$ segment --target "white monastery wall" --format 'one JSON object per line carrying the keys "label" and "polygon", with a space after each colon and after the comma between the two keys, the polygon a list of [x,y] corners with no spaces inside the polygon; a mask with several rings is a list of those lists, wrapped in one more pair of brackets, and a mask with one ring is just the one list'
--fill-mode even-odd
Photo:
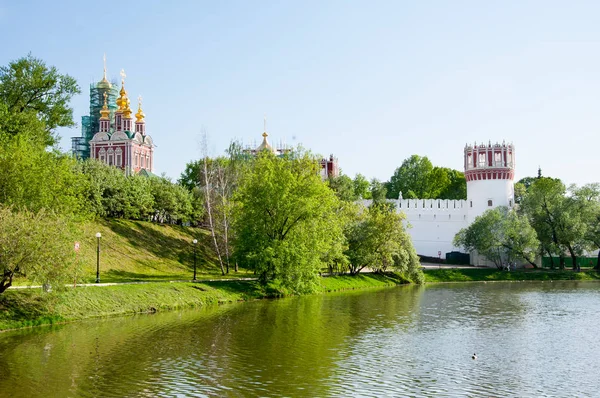
{"label": "white monastery wall", "polygon": [[405,214],[410,225],[407,230],[411,237],[414,246],[418,254],[435,257],[441,252],[441,257],[445,259],[445,253],[460,250],[452,244],[455,235],[463,228],[468,227],[468,217],[467,200],[402,199],[396,201],[397,210]]}
{"label": "white monastery wall", "polygon": [[[402,199],[400,200],[387,200],[396,206],[397,211],[405,214],[407,231],[411,237],[414,246],[418,254],[433,257],[438,257],[438,252],[444,259],[447,252],[461,250],[452,244],[455,234],[469,225],[468,209],[466,200],[420,199]],[[371,200],[364,200],[360,202],[365,206],[371,205]]]}
{"label": "white monastery wall", "polygon": [[[515,154],[513,144],[499,143],[493,145],[491,141],[487,144],[466,145],[464,149],[464,168],[467,187],[467,200],[417,199],[405,199],[391,200],[395,205],[398,212],[406,213],[408,232],[412,239],[413,244],[418,254],[431,257],[445,256],[448,252],[462,250],[452,245],[455,235],[487,210],[500,206],[514,207],[514,184]],[[488,260],[471,252],[471,264],[489,265]],[[371,200],[362,200],[362,204],[366,206],[371,205]]]}

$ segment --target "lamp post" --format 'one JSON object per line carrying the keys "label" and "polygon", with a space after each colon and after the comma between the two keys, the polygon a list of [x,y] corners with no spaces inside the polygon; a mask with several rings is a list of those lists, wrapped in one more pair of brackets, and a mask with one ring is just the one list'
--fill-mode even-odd
{"label": "lamp post", "polygon": [[193,242],[192,240],[194,251],[193,249],[194,255],[194,268],[193,281],[195,281],[197,280],[196,275],[196,249],[197,239],[193,239]]}
{"label": "lamp post", "polygon": [[100,242],[101,234],[102,233],[98,232],[94,235],[97,239],[97,262],[96,283],[100,283],[99,265],[100,263]]}

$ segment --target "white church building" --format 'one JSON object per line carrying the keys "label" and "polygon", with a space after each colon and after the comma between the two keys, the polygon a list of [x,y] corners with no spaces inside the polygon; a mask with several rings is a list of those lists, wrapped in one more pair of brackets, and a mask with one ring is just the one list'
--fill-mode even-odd
{"label": "white church building", "polygon": [[[514,184],[515,154],[513,144],[500,143],[466,145],[464,149],[464,168],[467,187],[467,200],[415,199],[402,199],[392,200],[399,212],[403,212],[411,226],[408,231],[411,236],[414,247],[419,255],[440,258],[445,258],[446,253],[461,250],[453,245],[453,240],[455,236],[461,229],[466,227],[477,217],[489,209],[499,206],[513,207],[514,201]],[[487,265],[486,259],[471,252],[471,265]]]}

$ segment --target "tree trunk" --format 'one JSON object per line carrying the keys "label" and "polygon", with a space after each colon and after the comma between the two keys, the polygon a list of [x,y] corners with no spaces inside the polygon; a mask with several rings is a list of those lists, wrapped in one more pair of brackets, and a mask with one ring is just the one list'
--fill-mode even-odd
{"label": "tree trunk", "polygon": [[565,261],[564,256],[561,251],[559,254],[559,266],[560,270],[564,270],[565,268]]}
{"label": "tree trunk", "polygon": [[571,268],[573,271],[578,270],[576,271],[581,271],[580,267],[577,264],[577,254],[575,254],[575,251],[571,245],[567,245],[567,249],[569,250],[569,254],[571,255],[571,261],[573,261],[573,265]]}
{"label": "tree trunk", "polygon": [[577,257],[571,245],[568,245],[567,247],[571,256],[572,262],[572,270],[576,270],[579,271],[580,269],[577,263]]}
{"label": "tree trunk", "polygon": [[9,281],[3,280],[0,283],[0,294],[1,294],[11,286],[13,284]]}
{"label": "tree trunk", "polygon": [[0,282],[0,294],[1,294],[11,286],[12,286],[13,272],[9,270],[5,270],[1,281]]}
{"label": "tree trunk", "polygon": [[207,213],[209,221],[209,225],[213,242],[217,255],[219,262],[222,275],[225,275],[225,272],[222,258],[216,238],[215,229],[212,214],[212,206],[210,198],[209,182],[208,175],[208,167],[207,165],[208,161],[208,157],[205,153],[204,162],[204,174],[205,196],[205,200],[207,209]]}
{"label": "tree trunk", "polygon": [[[547,252],[549,256],[550,260],[551,270],[554,270],[555,268],[554,259],[550,250],[548,249],[546,249]],[[543,255],[543,252],[542,253]],[[543,262],[543,259],[542,260]]]}

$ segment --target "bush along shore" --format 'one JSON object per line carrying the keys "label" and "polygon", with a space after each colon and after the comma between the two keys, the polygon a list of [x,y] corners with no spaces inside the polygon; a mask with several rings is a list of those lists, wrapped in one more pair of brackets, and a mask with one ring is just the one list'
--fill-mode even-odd
{"label": "bush along shore", "polygon": [[[156,282],[140,284],[124,284],[108,286],[83,286],[56,292],[45,293],[38,289],[10,289],[0,296],[0,330],[5,330],[69,322],[92,318],[159,312],[187,308],[196,308],[210,305],[284,296],[279,290],[262,286],[255,280],[222,280],[199,282]],[[331,276],[321,278],[320,293],[348,290],[389,287],[409,282],[397,274],[375,274],[365,273],[355,276],[347,275]]]}
{"label": "bush along shore", "polygon": [[570,280],[587,281],[600,280],[600,274],[593,270],[589,270],[581,272],[575,272],[571,270],[537,270],[533,269],[529,270],[503,271],[491,268],[442,268],[438,269],[424,269],[425,283],[465,282],[488,281],[547,281]]}

